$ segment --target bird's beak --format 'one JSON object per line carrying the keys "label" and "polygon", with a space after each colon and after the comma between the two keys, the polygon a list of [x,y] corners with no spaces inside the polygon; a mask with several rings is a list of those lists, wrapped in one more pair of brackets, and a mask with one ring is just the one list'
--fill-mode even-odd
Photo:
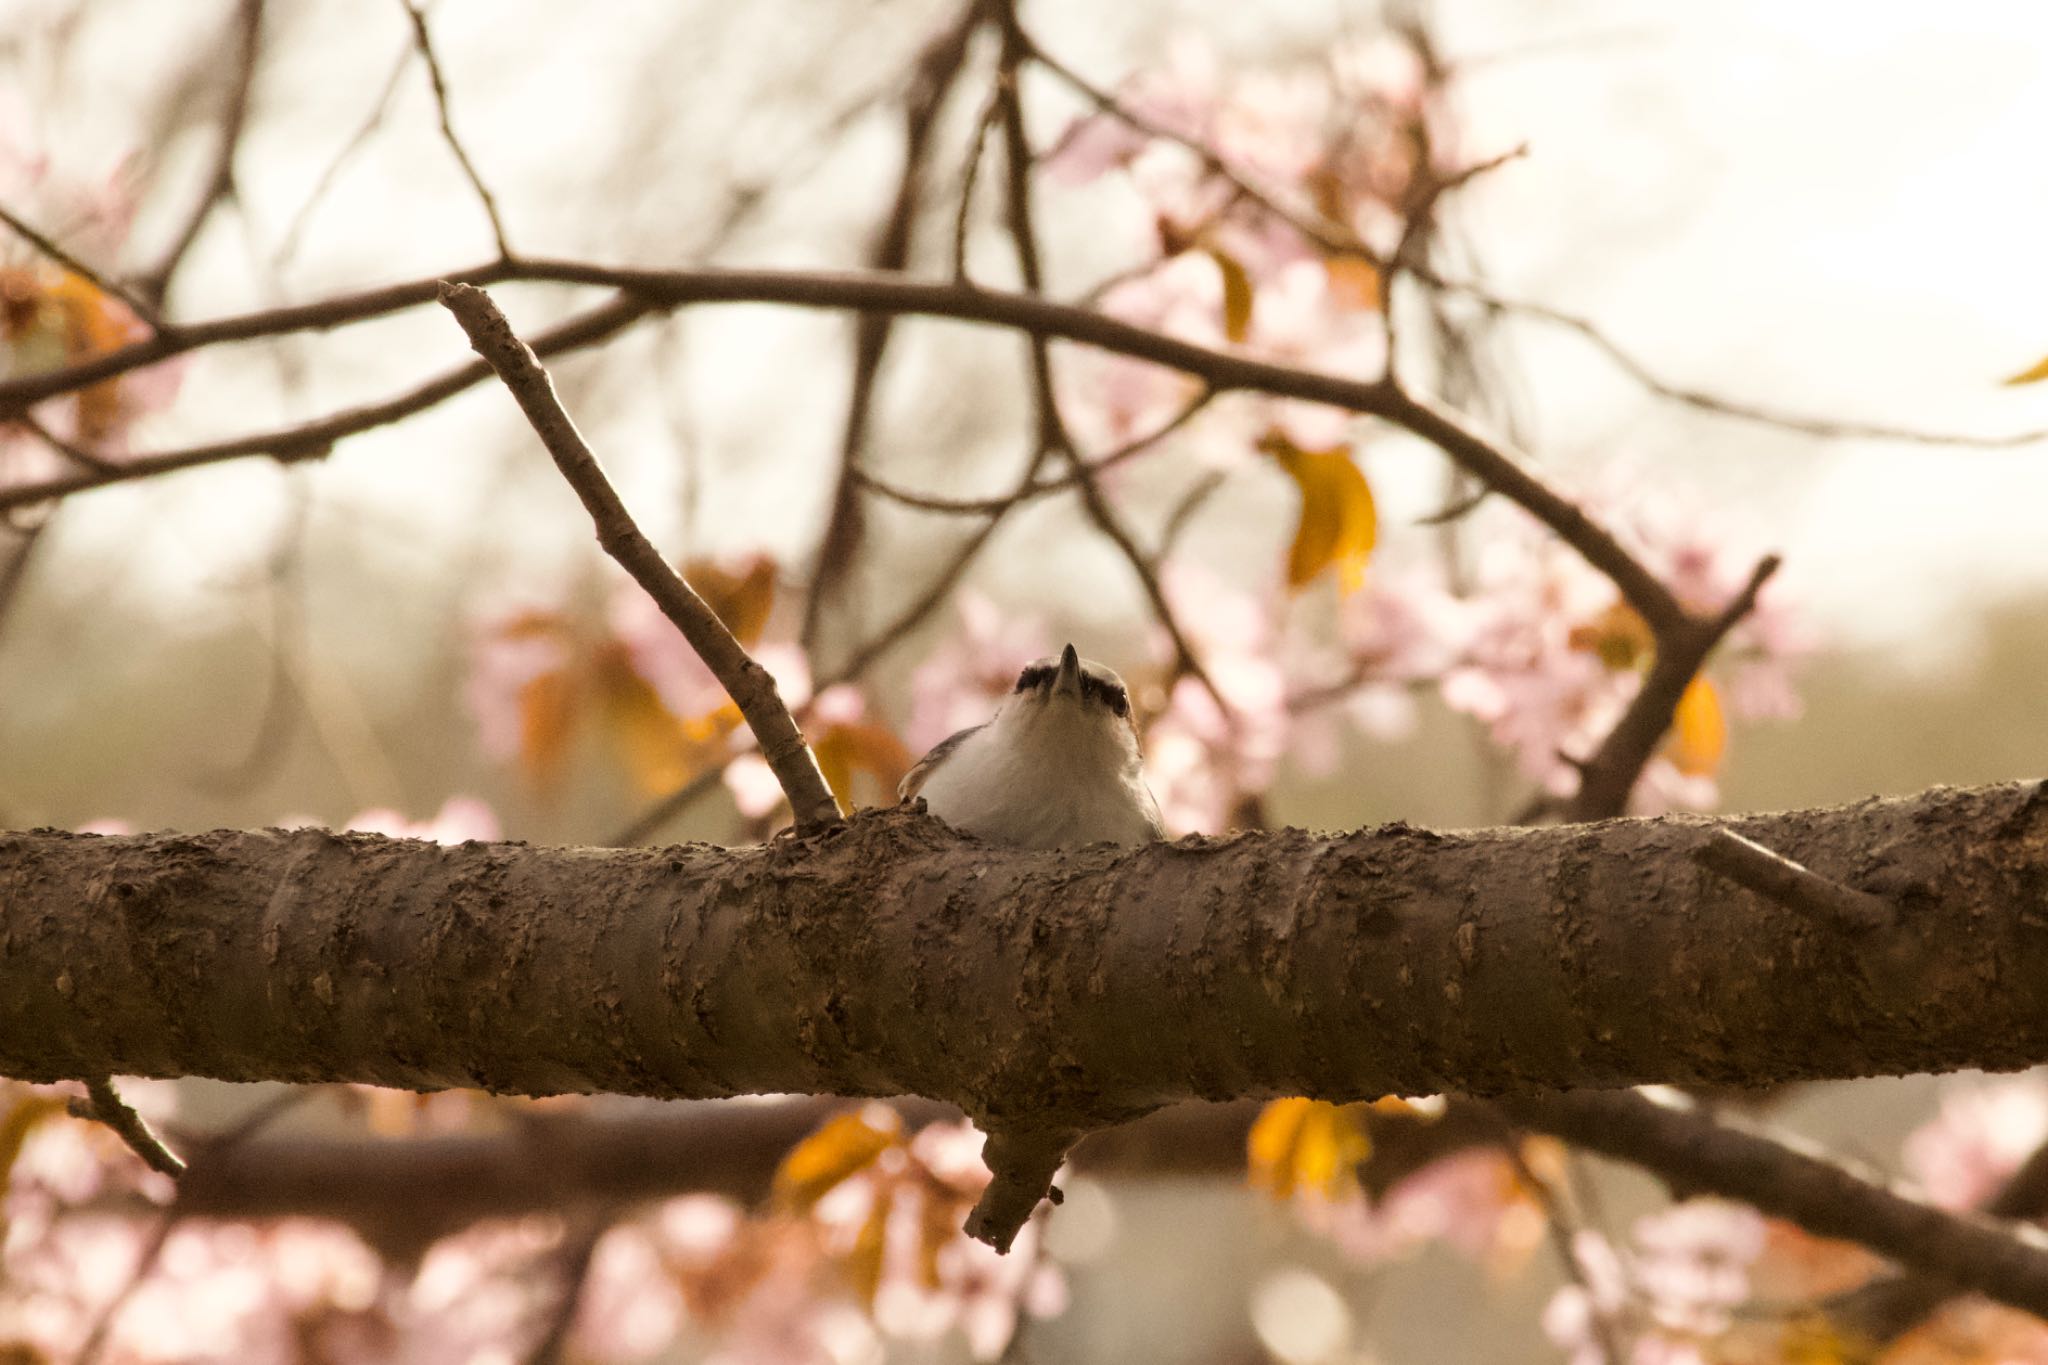
{"label": "bird's beak", "polygon": [[1062,653],[1059,668],[1051,688],[1051,693],[1055,695],[1079,695],[1081,691],[1082,674],[1079,656],[1074,646],[1068,642]]}

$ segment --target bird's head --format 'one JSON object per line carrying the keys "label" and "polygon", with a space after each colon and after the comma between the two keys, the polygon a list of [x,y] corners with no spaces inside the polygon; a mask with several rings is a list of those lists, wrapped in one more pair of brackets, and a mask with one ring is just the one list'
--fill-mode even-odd
{"label": "bird's head", "polygon": [[1127,687],[1115,671],[1099,663],[1081,659],[1072,644],[1067,644],[1060,655],[1034,661],[1022,668],[1011,696],[993,721],[999,730],[1024,742],[1056,745],[1080,758],[1100,746],[1122,763],[1135,764],[1139,750]]}

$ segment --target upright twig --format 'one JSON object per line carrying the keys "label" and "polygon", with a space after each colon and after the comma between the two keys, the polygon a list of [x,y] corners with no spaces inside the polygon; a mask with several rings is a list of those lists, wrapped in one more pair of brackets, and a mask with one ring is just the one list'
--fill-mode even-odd
{"label": "upright twig", "polygon": [[790,802],[798,834],[811,834],[840,823],[840,813],[815,758],[781,698],[772,676],[748,655],[724,624],[640,531],[556,396],[546,371],[481,288],[448,283],[439,298],[461,324],[472,345],[510,391],[551,456],[592,517],[601,546],[645,589],[723,686],[741,712]]}
{"label": "upright twig", "polygon": [[242,0],[235,19],[235,53],[213,165],[199,195],[155,265],[138,277],[136,288],[141,295],[160,307],[173,279],[215,208],[235,192],[234,163],[246,123],[251,88],[257,63],[265,0]]}
{"label": "upright twig", "polygon": [[[1078,451],[1060,413],[1047,339],[1034,333],[1028,341],[1041,444],[1065,460],[1088,516],[1128,563],[1174,651],[1173,675],[1194,677],[1227,720],[1235,710],[1207,672],[1167,598],[1155,568],[1101,490]],[[1006,169],[1006,218],[1026,296],[1043,295],[1044,282],[1033,207],[1031,180],[1034,161],[1019,88],[1020,69],[1033,51],[1017,17],[1014,0],[993,0],[992,9],[1002,40],[995,94],[998,130],[1002,136]]]}
{"label": "upright twig", "polygon": [[428,75],[442,137],[480,203],[488,219],[500,260],[511,260],[514,255],[506,233],[496,198],[480,175],[452,126],[449,93],[440,64],[432,44],[425,14],[414,0],[400,0],[412,26],[414,43]]}
{"label": "upright twig", "polygon": [[[834,601],[859,551],[863,529],[860,489],[862,463],[882,363],[894,327],[892,315],[868,312],[855,320],[853,369],[841,440],[839,470],[817,556],[798,638],[807,651],[815,652],[827,605]],[[967,3],[957,20],[930,42],[914,64],[904,105],[903,162],[890,211],[869,255],[869,265],[878,271],[901,272],[909,263],[913,231],[922,201],[932,132],[964,62],[971,37],[979,22],[979,3]]]}

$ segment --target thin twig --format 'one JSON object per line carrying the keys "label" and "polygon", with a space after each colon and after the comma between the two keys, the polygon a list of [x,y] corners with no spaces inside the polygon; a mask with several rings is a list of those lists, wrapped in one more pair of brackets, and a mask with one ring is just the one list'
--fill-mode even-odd
{"label": "thin twig", "polygon": [[144,299],[87,264],[4,206],[0,204],[0,221],[60,268],[84,281],[101,293],[122,303],[153,330],[161,330],[163,324],[154,307]]}
{"label": "thin twig", "polygon": [[780,696],[773,677],[750,656],[700,596],[667,563],[635,523],[555,395],[547,373],[481,288],[449,283],[439,299],[462,326],[474,349],[497,373],[593,519],[600,544],[654,600],[720,682],[743,715],[790,803],[799,835],[814,833],[840,823],[839,808],[802,734]]}
{"label": "thin twig", "polygon": [[112,1130],[151,1169],[174,1179],[184,1174],[187,1163],[169,1150],[141,1116],[119,1094],[108,1077],[87,1080],[87,1099],[73,1101],[69,1110],[74,1116],[98,1122]]}
{"label": "thin twig", "polygon": [[1000,107],[1000,92],[993,87],[978,116],[964,164],[958,196],[954,226],[952,258],[952,279],[962,285],[969,284],[967,260],[971,214],[986,143],[998,116]]}
{"label": "thin twig", "polygon": [[431,41],[425,14],[413,0],[399,0],[412,25],[415,47],[423,61],[429,80],[443,139],[486,213],[500,260],[510,260],[514,257],[495,197],[483,180],[452,126],[449,94],[442,70]]}
{"label": "thin twig", "polygon": [[1630,379],[1654,395],[1706,413],[1824,439],[1860,439],[1948,447],[2009,449],[2048,441],[2048,429],[1994,435],[1940,432],[1875,423],[1824,418],[1734,400],[1667,381],[1588,319],[1540,303],[1506,298],[1474,282],[1448,279],[1427,270],[1411,269],[1411,273],[1438,289],[1470,298],[1488,310],[1526,318],[1573,332],[1598,349]]}
{"label": "thin twig", "polygon": [[1522,1149],[1522,1135],[1510,1128],[1500,1135],[1499,1147],[1518,1181],[1527,1188],[1541,1207],[1552,1250],[1564,1275],[1575,1285],[1584,1298],[1587,1316],[1602,1365],[1620,1365],[1630,1357],[1622,1349],[1617,1327],[1598,1298],[1577,1252],[1577,1223],[1561,1194],[1530,1165]]}
{"label": "thin twig", "polygon": [[[1013,497],[1004,501],[962,544],[917,597],[859,647],[840,668],[815,684],[813,698],[832,687],[858,679],[877,661],[899,645],[951,596],[955,587],[1009,512],[1021,503]],[[639,845],[718,786],[725,766],[752,748],[743,742],[726,753],[725,757],[642,811],[633,821],[605,842],[612,846]],[[1020,487],[1030,486],[1049,457],[1043,449],[1035,451],[1020,480]],[[799,722],[808,719],[810,701],[799,709]]]}
{"label": "thin twig", "polygon": [[[1076,449],[1060,412],[1047,342],[1042,334],[1030,337],[1030,357],[1041,444],[1057,453],[1068,465],[1090,519],[1125,558],[1175,652],[1173,674],[1193,676],[1212,699],[1227,724],[1235,709],[1207,672],[1164,591],[1155,568],[1116,513]],[[996,88],[999,130],[1003,137],[1007,178],[1006,215],[1025,293],[1034,297],[1043,294],[1044,284],[1032,204],[1031,179],[1033,160],[1019,87],[1020,68],[1032,51],[1018,20],[1014,0],[995,0],[994,11],[1003,38]]]}
{"label": "thin twig", "polygon": [[[341,440],[403,419],[431,407],[491,377],[490,367],[473,359],[386,400],[343,410],[307,423],[198,446],[139,454],[86,471],[26,485],[0,486],[0,511],[93,489],[240,458],[263,456],[282,464],[325,457]],[[647,313],[647,306],[634,297],[622,295],[534,335],[529,345],[542,357],[587,346],[610,338]]]}
{"label": "thin twig", "polygon": [[1177,144],[1197,156],[1206,170],[1228,183],[1239,197],[1258,204],[1328,253],[1362,256],[1377,268],[1384,268],[1383,259],[1349,228],[1319,214],[1286,204],[1277,192],[1253,182],[1206,143],[1158,123],[1130,108],[1108,91],[1086,79],[1044,49],[1026,31],[1016,29],[1023,56],[1045,69],[1105,114],[1148,137]]}
{"label": "thin twig", "polygon": [[991,515],[1016,504],[1072,489],[1146,452],[1187,424],[1215,398],[1215,390],[1205,389],[1158,428],[1139,435],[1085,465],[1083,472],[1071,472],[1054,478],[1035,481],[1027,487],[980,499],[958,499],[915,493],[861,470],[859,479],[866,488],[898,504],[918,510],[953,515]]}
{"label": "thin twig", "polygon": [[409,39],[393,63],[377,98],[363,121],[324,168],[305,199],[294,213],[270,259],[272,269],[280,269],[295,256],[303,234],[317,208],[347,165],[369,140],[386,118],[407,67],[417,49]]}
{"label": "thin twig", "polygon": [[[845,417],[842,426],[839,468],[817,554],[798,639],[807,652],[815,654],[827,606],[836,599],[859,552],[864,529],[860,474],[878,381],[895,319],[887,313],[866,313],[855,321],[853,368]],[[973,30],[979,25],[979,3],[968,3],[954,23],[930,42],[914,64],[904,105],[904,158],[890,212],[870,252],[869,265],[879,272],[901,272],[909,263],[913,232],[923,197],[931,136],[944,103],[961,70]]]}
{"label": "thin twig", "polygon": [[1709,1115],[1676,1091],[1653,1087],[1634,1090],[1585,1090],[1496,1101],[1515,1122],[1649,1170],[1681,1187],[1707,1190],[1752,1204],[1767,1215],[1788,1219],[1816,1235],[1853,1240],[1885,1256],[1960,1283],[2028,1313],[2048,1318],[2048,1236],[2029,1226],[1941,1210],[1888,1184],[1883,1177],[1848,1159],[1827,1155],[1801,1139],[1752,1131],[1726,1115]]}
{"label": "thin twig", "polygon": [[235,22],[237,49],[213,165],[200,194],[156,265],[137,279],[137,290],[160,306],[174,277],[216,206],[235,193],[234,163],[247,120],[248,104],[259,52],[264,0],[242,0]]}
{"label": "thin twig", "polygon": [[1878,928],[1893,921],[1892,907],[1885,898],[1850,887],[1826,877],[1723,826],[1715,830],[1692,856],[1704,867],[1789,908],[1857,929]]}
{"label": "thin twig", "polygon": [[595,1249],[610,1227],[609,1218],[590,1214],[578,1220],[557,1252],[559,1295],[542,1333],[526,1357],[527,1365],[555,1365],[564,1358],[564,1349],[584,1296]]}

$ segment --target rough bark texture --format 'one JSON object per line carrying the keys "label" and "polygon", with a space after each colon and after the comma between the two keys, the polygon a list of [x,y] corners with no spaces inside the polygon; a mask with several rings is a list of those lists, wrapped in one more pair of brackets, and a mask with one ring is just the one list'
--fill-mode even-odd
{"label": "rough bark texture", "polygon": [[[1011,1128],[1092,1127],[1175,1101],[1303,1094],[1332,1098],[1672,1082],[1743,1084],[2048,1062],[2048,789],[2016,784],[1727,821],[1672,817],[1550,829],[1433,833],[1398,825],[1328,837],[1289,832],[1032,854],[977,844],[908,809],[872,814],[827,835],[746,848],[542,849],[516,844],[437,845],[315,830],[97,837],[46,831],[0,835],[0,1073],[33,1080],[130,1074],[693,1097],[772,1092],[931,1096]],[[1719,878],[1691,854],[1722,823],[1813,870],[1890,900],[1894,924],[1865,932],[1822,923]]]}

